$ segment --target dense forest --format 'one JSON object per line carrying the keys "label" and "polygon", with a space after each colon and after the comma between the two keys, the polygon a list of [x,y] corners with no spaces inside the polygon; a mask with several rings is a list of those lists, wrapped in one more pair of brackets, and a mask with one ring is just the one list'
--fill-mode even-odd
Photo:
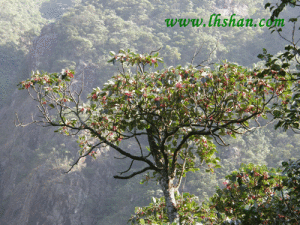
{"label": "dense forest", "polygon": [[[164,61],[157,69],[161,70],[171,66],[196,64],[209,59],[205,64],[212,67],[213,63],[220,63],[226,60],[251,69],[264,67],[265,61],[257,57],[266,48],[270,54],[277,56],[283,52],[288,42],[275,33],[271,33],[267,27],[166,27],[165,18],[203,18],[207,21],[213,13],[219,13],[226,18],[235,13],[237,18],[268,19],[271,15],[270,9],[265,9],[265,4],[270,1],[260,2],[249,0],[221,0],[215,1],[207,0],[200,2],[192,0],[168,1],[71,0],[44,0],[40,1],[16,0],[1,3],[0,38],[0,139],[2,156],[0,160],[0,224],[126,224],[136,207],[148,206],[152,199],[163,197],[162,192],[154,180],[140,184],[144,176],[140,175],[128,180],[117,180],[112,177],[129,165],[130,161],[114,159],[120,156],[108,147],[97,150],[97,158],[87,157],[68,174],[63,174],[78,157],[78,144],[75,139],[54,133],[55,128],[38,126],[33,124],[25,128],[15,126],[16,116],[26,124],[32,122],[31,118],[40,116],[35,104],[25,93],[17,90],[17,84],[30,77],[33,71],[59,72],[66,68],[75,71],[75,77],[78,87],[84,86],[84,98],[96,87],[102,87],[112,76],[118,74],[118,66],[107,62],[111,57],[108,52],[126,49],[145,54],[160,48],[160,56]],[[281,167],[283,161],[299,159],[299,134],[282,128],[275,129],[272,124],[236,137],[224,137],[225,142],[230,146],[220,146],[216,143],[217,151],[216,156],[221,159],[221,168],[215,169],[214,173],[206,173],[207,165],[203,164],[199,171],[187,173],[182,182],[179,193],[188,192],[198,197],[200,203],[214,195],[217,187],[224,187],[225,176],[240,168],[241,164],[265,165],[269,168]],[[297,7],[286,7],[280,14],[280,18],[298,17]],[[130,151],[140,151],[135,143],[127,141],[119,145]],[[287,36],[292,34],[292,24],[287,22],[284,28]],[[292,61],[290,67],[296,71],[296,63]],[[136,163],[132,169],[140,169],[140,164]],[[145,139],[140,143],[144,147],[148,145]],[[196,50],[201,51],[193,60]]]}

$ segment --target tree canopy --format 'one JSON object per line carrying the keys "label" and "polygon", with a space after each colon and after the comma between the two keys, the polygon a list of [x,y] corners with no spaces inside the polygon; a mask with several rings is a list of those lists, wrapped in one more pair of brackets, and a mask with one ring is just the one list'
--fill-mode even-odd
{"label": "tree canopy", "polygon": [[[88,97],[89,102],[81,104],[79,92],[72,90],[70,81],[74,78],[74,71],[63,70],[61,74],[55,73],[51,74],[34,72],[31,78],[20,83],[22,89],[27,89],[34,100],[39,103],[39,109],[44,119],[40,122],[53,126],[58,126],[60,131],[68,135],[74,135],[83,130],[83,134],[79,136],[80,156],[70,169],[77,164],[82,157],[95,154],[94,149],[104,144],[110,146],[126,158],[132,159],[129,168],[114,177],[121,179],[128,179],[136,175],[149,171],[153,172],[152,176],[158,180],[166,198],[169,220],[172,222],[178,217],[174,193],[178,191],[182,178],[188,170],[196,171],[195,154],[199,156],[201,163],[205,161],[210,167],[211,172],[214,166],[218,167],[219,158],[214,158],[215,146],[212,141],[213,138],[217,143],[226,145],[221,136],[240,134],[250,130],[248,120],[255,119],[258,127],[260,125],[257,119],[260,115],[266,119],[267,104],[279,97],[284,98],[289,88],[288,83],[274,76],[260,78],[260,71],[252,71],[236,65],[227,63],[217,66],[212,72],[208,67],[201,69],[191,65],[185,68],[180,66],[167,68],[163,71],[149,72],[145,71],[148,65],[157,67],[159,62],[163,62],[158,53],[141,55],[130,51],[120,50],[118,54],[111,52],[112,58],[109,62],[119,61],[122,66],[119,74],[115,76],[105,84],[103,89],[95,88]],[[140,149],[140,155],[135,155],[120,148],[119,142],[134,137]],[[130,171],[134,161],[144,162],[147,166],[126,176],[121,175]],[[148,153],[143,150],[138,139],[142,134],[146,136],[149,144]],[[58,114],[53,117],[49,111],[56,107]],[[130,66],[135,66],[136,74],[131,73]],[[35,99],[30,92],[31,87],[37,95]],[[277,74],[272,69],[269,74]]]}

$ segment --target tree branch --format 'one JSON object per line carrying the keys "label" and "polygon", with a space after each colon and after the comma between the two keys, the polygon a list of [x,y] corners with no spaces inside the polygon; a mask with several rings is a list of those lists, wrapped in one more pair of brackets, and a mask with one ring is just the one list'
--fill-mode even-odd
{"label": "tree branch", "polygon": [[148,170],[154,170],[150,167],[147,167],[137,172],[135,172],[128,176],[122,176],[124,177],[120,176],[115,175],[114,178],[117,179],[129,179]]}

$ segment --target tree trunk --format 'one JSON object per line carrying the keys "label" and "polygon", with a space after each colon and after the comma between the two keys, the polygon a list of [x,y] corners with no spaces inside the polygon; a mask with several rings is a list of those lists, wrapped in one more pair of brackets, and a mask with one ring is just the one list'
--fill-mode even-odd
{"label": "tree trunk", "polygon": [[175,222],[179,224],[179,216],[177,212],[176,205],[175,196],[175,192],[177,191],[173,186],[173,180],[169,179],[168,175],[167,174],[163,174],[159,182],[161,186],[165,199],[167,210],[169,222]]}

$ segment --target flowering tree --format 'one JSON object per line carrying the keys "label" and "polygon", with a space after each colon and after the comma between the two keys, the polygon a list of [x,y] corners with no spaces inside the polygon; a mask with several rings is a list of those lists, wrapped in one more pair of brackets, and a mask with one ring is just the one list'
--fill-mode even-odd
{"label": "flowering tree", "polygon": [[216,223],[219,224],[221,217],[223,222],[227,220],[236,221],[241,224],[300,224],[299,190],[300,186],[299,182],[300,166],[300,161],[295,161],[283,162],[284,172],[280,168],[268,170],[266,166],[256,166],[252,164],[246,165],[242,165],[239,171],[236,171],[226,177],[228,179],[224,182],[225,188],[218,188],[217,193],[209,201],[204,204],[206,208],[201,209],[203,221]]}
{"label": "flowering tree", "polygon": [[[128,179],[148,171],[145,181],[155,177],[161,186],[165,199],[169,222],[178,221],[179,217],[177,210],[175,195],[186,172],[197,170],[196,155],[200,158],[201,163],[206,161],[211,171],[218,166],[219,159],[214,157],[215,147],[213,140],[219,144],[225,145],[222,136],[240,134],[254,128],[249,127],[248,120],[253,119],[259,124],[257,119],[260,115],[265,118],[266,104],[280,96],[284,96],[288,87],[287,83],[270,76],[262,78],[257,77],[258,71],[251,71],[233,64],[216,65],[215,70],[207,68],[201,69],[191,65],[185,68],[178,66],[154,72],[148,72],[144,69],[149,65],[157,67],[157,62],[162,62],[157,53],[141,55],[130,51],[120,50],[118,54],[111,52],[112,58],[109,62],[119,61],[122,66],[119,74],[114,76],[105,84],[102,90],[98,87],[93,89],[86,103],[82,103],[80,99],[81,92],[72,91],[72,80],[74,76],[74,71],[63,70],[61,74],[55,73],[50,74],[34,72],[30,79],[21,82],[21,89],[27,89],[31,97],[39,103],[39,110],[43,116],[43,121],[33,121],[33,123],[41,122],[50,126],[59,127],[58,131],[68,135],[75,135],[81,132],[79,136],[80,156],[71,166],[69,171],[78,163],[80,159],[89,155],[95,156],[95,149],[103,145],[109,146],[131,161],[130,168],[113,177],[119,179]],[[140,149],[140,155],[126,151],[119,147],[119,142],[134,138]],[[128,175],[123,175],[131,170],[134,161],[145,162],[145,167]],[[146,135],[149,146],[143,149],[138,138]],[[135,75],[130,70],[130,66],[137,66]],[[52,113],[52,109],[57,109],[56,114]]]}
{"label": "flowering tree", "polygon": [[[269,169],[265,166],[259,166],[251,164],[247,165],[243,163],[239,171],[235,171],[228,175],[223,183],[223,188],[217,188],[216,194],[207,201],[203,202],[201,206],[199,205],[196,197],[188,193],[184,193],[176,196],[178,203],[177,207],[181,224],[194,224],[197,222],[204,224],[234,224],[300,224],[300,208],[299,204],[300,190],[300,160],[295,161],[291,161],[282,163],[284,171],[280,168],[276,168]],[[134,215],[128,220],[133,224],[162,224],[167,221],[167,217],[163,207],[165,203],[163,196],[161,199],[154,198],[149,206],[141,208],[137,207]]]}

